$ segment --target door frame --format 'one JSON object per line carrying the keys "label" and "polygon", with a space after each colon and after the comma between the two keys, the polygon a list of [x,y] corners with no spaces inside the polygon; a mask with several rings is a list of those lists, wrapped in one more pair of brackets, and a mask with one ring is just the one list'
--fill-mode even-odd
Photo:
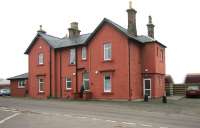
{"label": "door frame", "polygon": [[143,78],[143,96],[145,96],[145,89],[146,91],[145,86],[145,80],[150,80],[150,89],[146,89],[149,90],[150,90],[150,96],[147,97],[151,98],[152,96],[152,91],[151,82],[151,78]]}

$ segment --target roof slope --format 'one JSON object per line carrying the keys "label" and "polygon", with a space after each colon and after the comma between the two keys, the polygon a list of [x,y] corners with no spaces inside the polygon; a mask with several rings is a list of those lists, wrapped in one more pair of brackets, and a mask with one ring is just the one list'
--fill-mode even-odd
{"label": "roof slope", "polygon": [[28,73],[26,73],[12,77],[8,78],[8,80],[12,80],[21,79],[28,79]]}
{"label": "roof slope", "polygon": [[37,34],[27,49],[26,48],[25,54],[28,54],[29,51],[32,47],[35,41],[39,36],[43,38],[51,47],[56,49],[60,48],[76,46],[81,45],[83,45],[89,42],[105,23],[107,23],[111,25],[119,31],[130,39],[132,39],[138,42],[143,44],[146,43],[152,42],[156,42],[163,46],[163,47],[167,47],[166,46],[160,43],[156,40],[150,37],[142,35],[138,36],[134,36],[130,34],[129,34],[128,30],[124,28],[112,21],[106,18],[104,18],[101,22],[91,34],[86,34],[78,36],[80,37],[72,38],[64,37],[66,38],[60,38],[49,35],[45,33],[39,32]]}

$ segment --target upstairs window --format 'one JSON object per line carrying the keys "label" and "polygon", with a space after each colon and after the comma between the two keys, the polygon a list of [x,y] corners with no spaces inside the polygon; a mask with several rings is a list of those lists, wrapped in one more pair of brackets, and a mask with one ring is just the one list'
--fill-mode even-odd
{"label": "upstairs window", "polygon": [[70,64],[75,64],[76,62],[76,50],[77,49],[73,48],[71,49],[70,50]]}
{"label": "upstairs window", "polygon": [[25,88],[26,81],[24,80],[19,80],[18,83],[18,88]]}
{"label": "upstairs window", "polygon": [[40,65],[44,64],[44,54],[42,53],[41,52],[38,56],[38,64]]}
{"label": "upstairs window", "polygon": [[104,60],[106,61],[107,60],[111,60],[111,43],[107,43],[105,44],[104,45]]}
{"label": "upstairs window", "polygon": [[39,78],[38,83],[39,88],[38,86],[39,89],[39,92],[42,93],[44,92],[44,78]]}
{"label": "upstairs window", "polygon": [[86,47],[82,47],[82,60],[86,60],[87,56],[87,51]]}
{"label": "upstairs window", "polygon": [[71,90],[72,87],[72,83],[71,78],[66,78],[66,90]]}
{"label": "upstairs window", "polygon": [[164,51],[162,50],[160,50],[161,52],[160,51],[161,55],[161,61],[164,61]]}

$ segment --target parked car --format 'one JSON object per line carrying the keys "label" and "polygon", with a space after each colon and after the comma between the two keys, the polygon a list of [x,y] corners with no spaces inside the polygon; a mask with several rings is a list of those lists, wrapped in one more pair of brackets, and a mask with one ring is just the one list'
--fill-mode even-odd
{"label": "parked car", "polygon": [[186,92],[186,97],[200,97],[200,86],[192,85],[193,86],[188,86]]}
{"label": "parked car", "polygon": [[10,96],[10,89],[0,89],[0,96]]}

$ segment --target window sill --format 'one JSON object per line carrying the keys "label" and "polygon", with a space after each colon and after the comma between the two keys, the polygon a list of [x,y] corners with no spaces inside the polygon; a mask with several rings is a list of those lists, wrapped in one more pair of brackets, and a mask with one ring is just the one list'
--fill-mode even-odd
{"label": "window sill", "polygon": [[44,66],[44,64],[37,64],[37,66]]}
{"label": "window sill", "polygon": [[44,95],[46,93],[44,92],[38,92],[39,95]]}
{"label": "window sill", "polygon": [[64,91],[68,91],[67,92],[72,90],[72,88],[69,88]]}
{"label": "window sill", "polygon": [[113,92],[104,92],[101,94],[106,95],[113,95]]}
{"label": "window sill", "polygon": [[68,64],[68,66],[75,66],[77,64]]}
{"label": "window sill", "polygon": [[26,87],[18,87],[18,89],[24,89]]}
{"label": "window sill", "polygon": [[82,61],[87,61],[87,59],[82,59]]}
{"label": "window sill", "polygon": [[113,62],[113,60],[111,59],[109,60],[104,60],[101,62],[105,63],[109,62]]}

